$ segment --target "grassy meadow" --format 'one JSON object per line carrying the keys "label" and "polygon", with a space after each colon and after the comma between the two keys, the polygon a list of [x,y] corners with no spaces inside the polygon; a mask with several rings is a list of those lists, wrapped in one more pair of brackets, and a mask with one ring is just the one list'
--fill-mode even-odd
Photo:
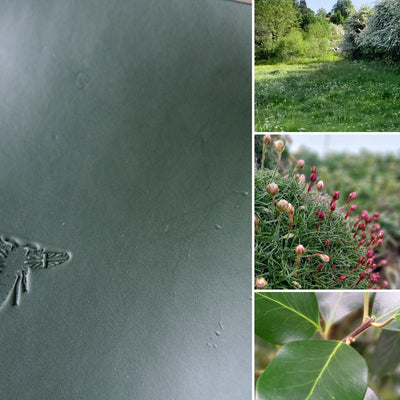
{"label": "grassy meadow", "polygon": [[400,71],[399,67],[388,65],[382,62],[364,61],[337,61],[333,62],[325,62],[294,64],[259,65],[255,67],[255,132],[261,132],[359,132],[400,131]]}

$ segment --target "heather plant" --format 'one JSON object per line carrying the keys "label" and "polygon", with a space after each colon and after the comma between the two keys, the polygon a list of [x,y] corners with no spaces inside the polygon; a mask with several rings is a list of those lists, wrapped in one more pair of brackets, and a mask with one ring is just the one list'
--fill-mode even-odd
{"label": "heather plant", "polygon": [[383,291],[377,293],[363,292],[264,292],[255,293],[255,323],[256,345],[255,363],[257,400],[279,400],[283,399],[300,400],[334,399],[349,400],[378,400],[378,395],[383,399],[399,399],[400,391],[396,384],[399,378],[400,348],[397,344],[400,340],[400,293]]}
{"label": "heather plant", "polygon": [[[355,202],[357,195],[354,191],[346,193],[335,191],[330,196],[324,189],[324,182],[318,179],[318,171],[316,166],[311,166],[308,178],[301,172],[305,161],[297,160],[288,172],[280,170],[279,153],[275,159],[276,166],[270,169],[262,168],[255,171],[255,278],[265,278],[267,285],[263,284],[263,288],[274,289],[323,289],[327,288],[340,289],[344,288],[359,289],[386,288],[388,283],[382,280],[378,271],[383,265],[376,257],[376,253],[383,244],[384,234],[379,225],[379,213],[372,214],[365,210],[357,210]],[[275,153],[284,150],[283,140],[274,140]],[[338,201],[341,197],[345,199],[345,205],[339,205]]]}

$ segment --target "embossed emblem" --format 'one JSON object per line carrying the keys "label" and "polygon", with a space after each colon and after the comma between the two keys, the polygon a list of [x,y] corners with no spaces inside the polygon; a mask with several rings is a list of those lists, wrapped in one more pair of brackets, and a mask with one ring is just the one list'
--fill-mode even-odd
{"label": "embossed emblem", "polygon": [[27,243],[23,244],[19,239],[13,238],[12,239],[1,236],[0,239],[0,309],[11,294],[13,297],[13,305],[18,305],[20,300],[21,293],[29,291],[29,277],[30,269],[42,269],[52,267],[64,263],[70,259],[70,254],[67,252],[61,252],[44,249],[39,245]]}

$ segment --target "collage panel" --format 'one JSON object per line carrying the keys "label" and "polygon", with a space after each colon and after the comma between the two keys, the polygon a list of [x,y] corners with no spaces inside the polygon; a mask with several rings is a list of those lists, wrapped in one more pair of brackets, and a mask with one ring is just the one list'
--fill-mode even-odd
{"label": "collage panel", "polygon": [[400,96],[400,0],[261,0],[254,0],[254,132],[400,132],[399,100]]}
{"label": "collage panel", "polygon": [[398,399],[398,388],[400,381],[399,361],[400,357],[400,293],[396,291],[354,291],[350,292],[338,291],[299,292],[287,291],[264,291],[255,293],[255,395],[257,400],[290,399],[295,400],[316,399],[369,400]]}
{"label": "collage panel", "polygon": [[321,290],[326,289],[400,289],[400,176],[398,170],[400,162],[400,137],[396,135],[363,135],[338,134],[332,135],[267,135],[255,135],[254,207],[255,253],[255,289],[291,289]]}
{"label": "collage panel", "polygon": [[399,109],[400,87],[400,0],[254,0],[253,71],[253,209],[254,215],[253,246],[254,400],[310,400],[323,399],[360,400],[394,400],[400,398],[400,115]]}

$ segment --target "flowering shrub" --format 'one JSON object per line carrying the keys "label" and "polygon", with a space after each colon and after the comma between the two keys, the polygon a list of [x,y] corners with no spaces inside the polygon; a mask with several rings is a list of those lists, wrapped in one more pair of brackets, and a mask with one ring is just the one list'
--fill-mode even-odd
{"label": "flowering shrub", "polygon": [[[280,140],[274,147],[277,151],[275,169],[262,169],[255,171],[255,270],[256,278],[264,278],[267,284],[263,281],[263,288],[274,289],[301,289],[346,288],[361,289],[384,288],[388,284],[381,280],[378,269],[385,265],[377,261],[375,251],[383,244],[384,234],[379,225],[379,212],[371,215],[365,209],[357,215],[355,201],[357,197],[356,191],[345,195],[336,190],[331,196],[324,192],[324,183],[318,180],[317,166],[312,167],[307,181],[299,168],[304,166],[304,160],[298,160],[289,175],[279,171],[280,153],[283,147]],[[345,206],[338,206],[339,197],[345,197],[346,201]]]}

